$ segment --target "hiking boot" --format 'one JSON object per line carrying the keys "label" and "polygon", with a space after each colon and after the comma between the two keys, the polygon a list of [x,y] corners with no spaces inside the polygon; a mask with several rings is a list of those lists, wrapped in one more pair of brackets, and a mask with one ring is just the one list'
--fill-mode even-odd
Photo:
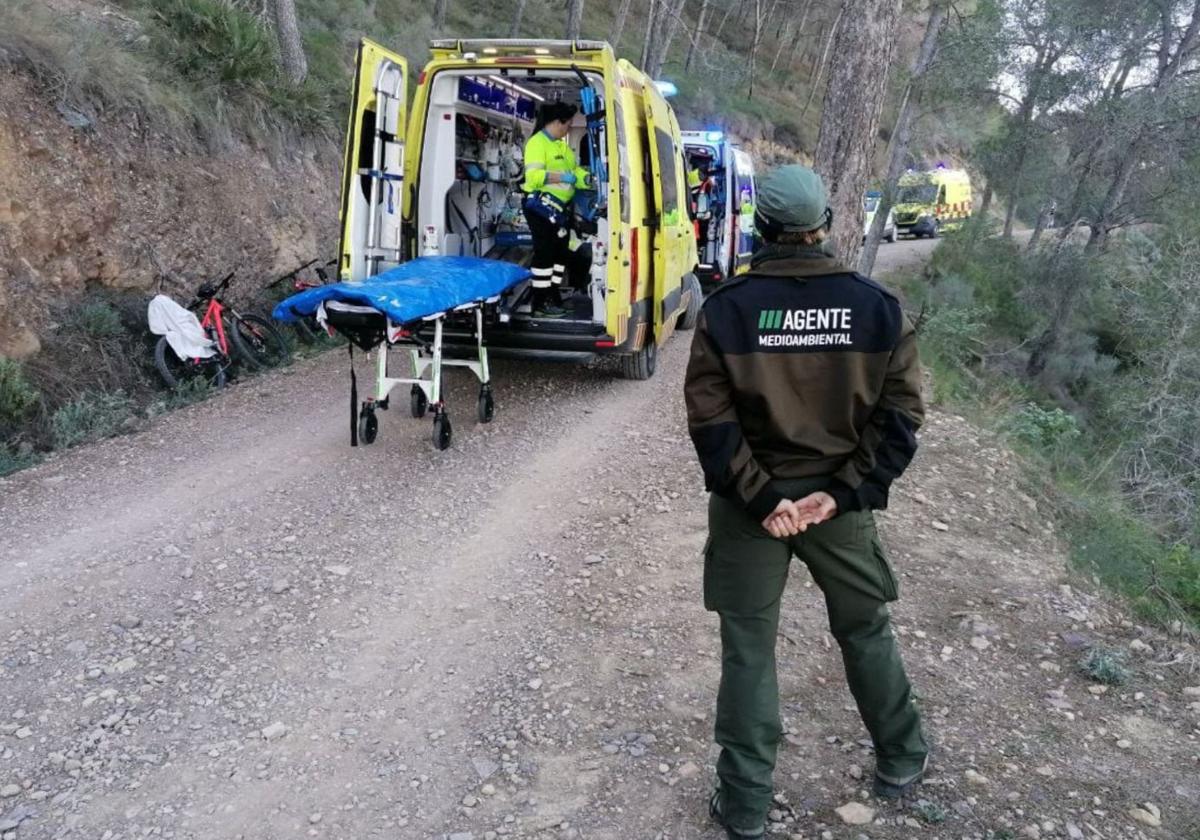
{"label": "hiking boot", "polygon": [[922,781],[928,766],[928,756],[919,772],[904,779],[885,778],[877,772],[874,778],[873,791],[875,796],[886,799],[899,799],[909,796]]}
{"label": "hiking boot", "polygon": [[765,825],[754,829],[748,829],[735,827],[727,823],[723,816],[721,808],[721,791],[719,788],[713,792],[709,805],[709,815],[716,823],[725,829],[728,840],[762,840],[765,836]]}

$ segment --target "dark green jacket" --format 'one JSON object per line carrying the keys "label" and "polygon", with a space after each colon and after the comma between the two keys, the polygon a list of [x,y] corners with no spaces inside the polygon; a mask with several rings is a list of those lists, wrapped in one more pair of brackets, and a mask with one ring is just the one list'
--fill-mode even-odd
{"label": "dark green jacket", "polygon": [[827,476],[840,512],[887,507],[889,485],[904,471],[917,449],[916,432],[924,418],[920,368],[914,331],[895,296],[882,286],[847,269],[819,250],[768,244],[754,255],[750,273],[719,288],[706,300],[694,336],[685,387],[689,427],[710,490],[740,503],[757,518],[765,518],[783,497],[772,485],[772,479]]}

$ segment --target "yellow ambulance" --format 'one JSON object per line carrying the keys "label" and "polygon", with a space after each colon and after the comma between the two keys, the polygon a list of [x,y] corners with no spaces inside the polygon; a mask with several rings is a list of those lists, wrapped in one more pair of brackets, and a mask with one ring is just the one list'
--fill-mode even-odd
{"label": "yellow ambulance", "polygon": [[894,217],[897,232],[902,235],[937,237],[941,232],[955,229],[972,214],[972,195],[970,178],[967,172],[939,166],[931,171],[922,173],[908,172],[899,179],[894,207]]}
{"label": "yellow ambulance", "polygon": [[[560,100],[580,107],[568,137],[582,166],[590,168],[595,189],[580,191],[574,204],[573,260],[568,270],[567,318],[536,320],[529,311],[526,283],[504,296],[488,329],[489,348],[513,354],[572,357],[619,354],[625,376],[642,380],[654,374],[658,348],[676,328],[689,329],[698,318],[701,299],[683,145],[677,119],[657,84],[601,41],[483,39],[432,41],[432,57],[417,76],[409,104],[410,68],[405,58],[367,39],[359,47],[345,155],[341,205],[340,279],[362,280],[423,254],[468,255],[528,264],[532,241],[521,210],[522,153],[542,104]],[[448,327],[447,340],[474,344],[468,330],[458,336]]]}

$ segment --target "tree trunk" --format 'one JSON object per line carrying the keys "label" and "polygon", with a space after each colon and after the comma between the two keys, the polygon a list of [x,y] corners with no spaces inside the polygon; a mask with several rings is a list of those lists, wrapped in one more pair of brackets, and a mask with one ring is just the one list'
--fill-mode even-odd
{"label": "tree trunk", "polygon": [[448,10],[449,0],[435,0],[433,26],[435,34],[441,34],[445,28]]}
{"label": "tree trunk", "polygon": [[684,73],[689,71],[693,60],[695,51],[699,47],[704,34],[704,28],[710,4],[710,0],[703,0],[701,8],[698,17],[697,24],[686,55],[684,67]]}
{"label": "tree trunk", "polygon": [[992,179],[988,177],[985,184],[985,187],[978,212],[981,217],[985,217],[990,209],[991,204],[993,199],[994,191],[992,183]]}
{"label": "tree trunk", "polygon": [[584,6],[584,0],[569,0],[567,8],[566,39],[571,40],[576,40],[580,38],[581,29]]}
{"label": "tree trunk", "polygon": [[853,21],[834,28],[835,45],[815,156],[815,165],[825,182],[834,216],[831,245],[834,253],[845,265],[856,266],[862,237],[862,196],[868,182],[880,117],[886,95],[888,75],[898,41],[901,0],[845,0],[842,13],[852,1],[854,9]]}
{"label": "tree trunk", "polygon": [[738,7],[743,0],[730,0],[729,5],[715,33],[714,37],[719,39],[731,15]]}
{"label": "tree trunk", "polygon": [[1028,253],[1032,253],[1037,247],[1045,231],[1052,212],[1051,207],[1044,207],[1039,210],[1034,229],[1026,245],[1025,250]]}
{"label": "tree trunk", "polygon": [[1117,209],[1124,200],[1124,196],[1141,155],[1141,147],[1145,129],[1143,128],[1128,147],[1118,166],[1117,171],[1106,194],[1096,218],[1092,223],[1090,236],[1085,248],[1085,252],[1092,253],[1101,250],[1106,246],[1108,236]]}
{"label": "tree trunk", "polygon": [[764,19],[763,12],[763,0],[754,0],[754,32],[750,56],[750,73],[748,99],[753,100],[756,76],[757,62],[757,53],[761,42]]}
{"label": "tree trunk", "polygon": [[280,66],[287,80],[294,85],[300,85],[305,81],[308,71],[307,62],[297,17],[294,0],[268,0],[267,5],[276,35],[280,51]]}
{"label": "tree trunk", "polygon": [[[656,28],[656,13],[658,10],[658,0],[649,0],[645,33],[639,67],[645,72],[651,60],[653,40]],[[666,0],[661,0],[664,4]]]}
{"label": "tree trunk", "polygon": [[821,80],[833,43],[846,9],[845,4],[839,8],[838,13],[829,29],[825,39],[825,45],[818,62],[813,71],[809,96],[801,113],[801,120],[810,108],[820,87]]}
{"label": "tree trunk", "polygon": [[777,49],[770,67],[769,73],[773,75],[778,66],[780,59],[785,48],[791,40],[789,36],[791,33],[791,25],[790,21],[786,21],[778,39]]}
{"label": "tree trunk", "polygon": [[651,51],[652,54],[647,72],[652,78],[657,78],[661,75],[669,54],[669,50],[683,12],[683,8],[686,0],[663,0],[659,5],[660,14],[657,23]]}
{"label": "tree trunk", "polygon": [[937,49],[938,40],[946,20],[947,4],[939,2],[932,6],[917,57],[914,63],[889,145],[888,167],[880,201],[870,229],[867,234],[859,264],[859,272],[865,275],[871,274],[888,216],[894,204],[895,192],[906,163],[910,144],[915,110],[914,100],[919,100],[923,78],[933,63]]}
{"label": "tree trunk", "polygon": [[796,28],[789,55],[788,61],[786,66],[790,69],[794,67],[797,53],[804,38],[804,32],[809,14],[813,4],[813,0],[807,0],[804,6],[799,23]]}
{"label": "tree trunk", "polygon": [[1010,183],[1008,201],[1003,232],[1004,238],[1011,238],[1017,209],[1023,186],[1024,167],[1027,159],[1033,126],[1033,117],[1043,84],[1062,54],[1053,48],[1042,45],[1037,48],[1036,62],[1030,76],[1028,87],[1019,109],[1017,122],[1019,132],[1016,144],[1015,158],[1008,174]]}
{"label": "tree trunk", "polygon": [[632,0],[621,0],[614,26],[610,38],[610,42],[615,50],[617,49],[621,40],[632,2]]}
{"label": "tree trunk", "polygon": [[527,0],[517,0],[517,4],[509,37],[514,38],[518,37],[520,31]]}

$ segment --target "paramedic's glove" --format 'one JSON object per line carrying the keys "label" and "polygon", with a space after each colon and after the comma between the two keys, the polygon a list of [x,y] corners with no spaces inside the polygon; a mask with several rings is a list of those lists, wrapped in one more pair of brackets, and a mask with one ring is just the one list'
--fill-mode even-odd
{"label": "paramedic's glove", "polygon": [[559,183],[574,185],[576,183],[577,179],[574,173],[570,172],[557,173],[557,179]]}

